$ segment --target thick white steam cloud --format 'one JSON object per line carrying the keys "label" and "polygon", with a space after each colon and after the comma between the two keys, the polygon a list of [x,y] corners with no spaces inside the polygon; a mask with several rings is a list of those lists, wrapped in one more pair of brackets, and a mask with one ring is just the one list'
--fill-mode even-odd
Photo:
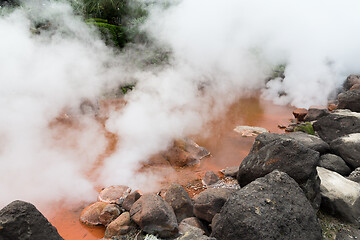
{"label": "thick white steam cloud", "polygon": [[[146,175],[134,174],[141,161],[145,161],[153,154],[165,149],[171,143],[172,139],[198,133],[205,122],[225,110],[226,106],[242,94],[261,89],[263,96],[280,103],[304,107],[317,104],[326,104],[328,98],[349,74],[359,72],[358,60],[360,56],[360,35],[356,33],[360,22],[360,16],[357,12],[360,2],[352,0],[346,2],[338,0],[301,1],[271,0],[182,0],[171,6],[166,7],[155,5],[150,9],[150,16],[142,28],[159,44],[171,50],[170,64],[162,70],[140,69],[128,65],[128,53],[115,55],[83,21],[73,15],[71,7],[66,3],[46,1],[45,5],[28,4],[31,11],[19,9],[0,18],[0,107],[2,111],[0,115],[0,159],[1,163],[0,176],[1,206],[17,198],[39,203],[62,199],[85,200],[94,198],[93,184],[83,173],[92,166],[99,154],[104,152],[106,141],[98,124],[90,117],[80,117],[75,129],[66,130],[60,127],[50,128],[49,124],[67,108],[77,109],[82,99],[96,99],[109,89],[128,79],[136,79],[136,88],[125,96],[127,104],[122,110],[111,112],[105,128],[119,136],[117,151],[105,161],[98,184],[127,184],[133,187],[147,187],[153,185]],[[265,83],[264,79],[271,74],[272,69],[280,64],[286,64],[284,81],[279,79]],[[36,34],[31,32],[33,18],[51,22],[50,29]],[[288,95],[279,97],[279,91],[285,91]]]}

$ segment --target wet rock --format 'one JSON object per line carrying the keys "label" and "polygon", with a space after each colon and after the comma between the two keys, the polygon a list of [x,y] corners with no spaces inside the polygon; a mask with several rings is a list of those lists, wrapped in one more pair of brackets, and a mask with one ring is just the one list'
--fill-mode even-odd
{"label": "wet rock", "polygon": [[235,167],[228,167],[224,169],[220,170],[220,172],[224,174],[224,176],[232,177],[236,178],[239,168],[238,166],[233,166]]}
{"label": "wet rock", "polygon": [[297,141],[290,139],[277,139],[272,141],[265,145],[262,145],[266,142],[261,142],[257,137],[249,155],[241,162],[237,178],[240,186],[244,186],[259,177],[262,177],[276,169],[287,173],[299,183],[304,183],[309,178],[310,174],[314,172],[319,160],[319,154],[318,152],[306,147]]}
{"label": "wet rock", "polygon": [[334,171],[344,176],[346,176],[350,174],[351,173],[351,169],[350,169],[342,158],[336,155],[332,154],[325,154],[320,157],[320,160],[318,166],[325,168],[329,170]]}
{"label": "wet rock", "polygon": [[135,191],[131,193],[124,199],[122,206],[126,211],[130,211],[130,210],[132,206],[141,196],[140,192],[139,191]]}
{"label": "wet rock", "polygon": [[188,194],[184,188],[181,185],[173,183],[166,192],[165,199],[165,200],[173,209],[176,216],[177,221],[180,222],[184,219],[190,217],[194,216],[193,211],[193,205],[191,200]]}
{"label": "wet rock", "polygon": [[155,194],[149,193],[144,195],[134,203],[130,211],[131,218],[144,232],[152,234],[158,234],[161,238],[174,237],[178,232],[178,226],[175,213],[169,204],[159,196]]}
{"label": "wet rock", "polygon": [[219,181],[219,177],[212,171],[207,171],[205,174],[204,178],[202,179],[202,183],[205,185],[210,185],[214,184]]}
{"label": "wet rock", "polygon": [[360,90],[350,90],[352,91],[347,91],[338,95],[338,104],[337,108],[340,109],[348,109],[355,112],[360,112]]}
{"label": "wet rock", "polygon": [[179,229],[182,224],[187,224],[200,229],[207,235],[209,234],[208,230],[204,224],[196,217],[188,217],[190,218],[186,218],[182,220],[179,226]]}
{"label": "wet rock", "polygon": [[267,129],[259,127],[245,126],[236,126],[238,127],[234,128],[234,131],[240,134],[244,137],[249,137],[256,136],[260,134],[266,132],[270,132]]}
{"label": "wet rock", "polygon": [[33,239],[60,240],[64,240],[58,233],[55,227],[37,210],[35,206],[30,203],[22,201],[17,200],[12,202],[0,210],[0,239],[5,240],[28,239]]}
{"label": "wet rock", "polygon": [[194,201],[194,212],[195,216],[210,223],[215,214],[219,213],[223,205],[229,197],[234,190],[222,188],[209,188],[195,196]]}
{"label": "wet rock", "polygon": [[333,152],[340,156],[344,161],[352,167],[355,168],[360,167],[360,133],[353,133],[355,134],[350,134],[336,139],[331,142],[330,146]]}
{"label": "wet rock", "polygon": [[317,169],[321,182],[322,207],[323,207],[332,214],[338,214],[346,220],[359,225],[360,215],[360,184],[349,180],[337,173],[324,168],[318,167]]}
{"label": "wet rock", "polygon": [[308,112],[307,109],[303,108],[298,108],[294,110],[293,113],[294,117],[299,121],[303,121]]}
{"label": "wet rock", "polygon": [[297,240],[308,239],[321,239],[321,228],[316,215],[311,205],[296,182],[286,174],[277,170],[261,178],[259,178],[233,194],[225,204],[221,210],[219,218],[213,227],[212,236],[219,240],[238,239],[254,240],[263,239],[272,239],[283,240],[292,239]]}
{"label": "wet rock", "polygon": [[102,202],[115,204],[122,205],[122,204],[124,200],[129,194],[131,191],[131,189],[129,187],[121,185],[113,185],[115,186],[111,186],[104,189],[99,193],[98,200]]}
{"label": "wet rock", "polygon": [[121,214],[121,212],[119,208],[116,204],[109,204],[104,207],[99,216],[99,221],[100,221],[102,225],[106,226],[115,219]]}
{"label": "wet rock", "polygon": [[320,119],[320,118],[329,114],[330,114],[329,110],[326,108],[309,108],[308,112],[305,117],[304,120],[305,121],[312,121]]}
{"label": "wet rock", "polygon": [[99,221],[99,217],[103,210],[108,204],[109,203],[101,202],[95,202],[87,207],[81,212],[80,217],[80,221],[85,224],[92,226],[94,226],[102,224],[100,220]]}
{"label": "wet rock", "polygon": [[357,167],[354,171],[353,170],[347,178],[348,179],[355,182],[360,183],[360,166],[358,169]]}
{"label": "wet rock", "polygon": [[356,84],[360,84],[360,76],[358,75],[349,75],[343,84],[343,87],[345,91],[349,90],[352,86]]}
{"label": "wet rock", "polygon": [[337,138],[353,133],[360,133],[360,113],[352,112],[349,110],[340,109],[334,111],[330,114],[326,116],[321,118],[312,125],[314,129],[325,142],[329,143]]}
{"label": "wet rock", "polygon": [[163,155],[170,163],[173,166],[179,167],[190,166],[198,165],[200,162],[200,160],[206,157],[210,156],[210,152],[206,149],[198,145],[193,141],[191,139],[185,138],[187,139],[179,139],[175,141],[174,142],[173,146],[167,151],[163,153]]}
{"label": "wet rock", "polygon": [[109,239],[116,237],[129,233],[131,229],[135,227],[132,223],[131,220],[129,212],[124,212],[107,226],[105,233],[105,238],[111,238]]}

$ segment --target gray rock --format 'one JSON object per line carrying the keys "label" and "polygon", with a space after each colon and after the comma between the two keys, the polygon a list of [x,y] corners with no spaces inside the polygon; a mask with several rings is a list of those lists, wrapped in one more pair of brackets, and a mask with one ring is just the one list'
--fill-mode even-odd
{"label": "gray rock", "polygon": [[180,224],[180,225],[184,223],[188,224],[194,227],[200,228],[206,235],[209,235],[209,232],[206,226],[196,217],[188,217],[190,218],[183,219]]}
{"label": "gray rock", "polygon": [[320,157],[319,165],[318,166],[325,168],[329,170],[334,171],[344,176],[348,176],[351,172],[351,169],[350,169],[342,158],[336,155],[332,154],[325,154]]}
{"label": "gray rock", "polygon": [[58,233],[55,227],[37,210],[35,206],[30,203],[25,202],[17,200],[9,204],[0,210],[0,239],[3,240],[32,239],[37,240],[43,239],[50,240],[64,240]]}
{"label": "gray rock", "polygon": [[340,109],[348,109],[355,112],[360,112],[360,90],[356,89],[355,90],[347,91],[338,95],[338,104],[337,108]]}
{"label": "gray rock", "polygon": [[130,230],[136,226],[133,225],[131,221],[129,212],[124,212],[107,226],[105,233],[105,238],[113,238],[121,236],[127,234]]}
{"label": "gray rock", "polygon": [[219,181],[219,177],[212,171],[207,171],[205,174],[204,178],[202,179],[202,183],[205,185],[211,185],[217,183]]}
{"label": "gray rock", "polygon": [[233,166],[235,167],[228,167],[224,169],[220,170],[220,173],[221,171],[224,175],[225,176],[233,177],[236,178],[239,168],[238,166]]}
{"label": "gray rock", "polygon": [[349,227],[347,228],[341,229],[336,235],[336,236],[335,240],[349,240],[360,239],[360,230],[353,227]]}
{"label": "gray rock", "polygon": [[144,195],[134,203],[130,211],[130,215],[132,220],[145,232],[151,234],[156,234],[163,238],[172,237],[176,236],[178,232],[178,226],[175,213],[170,205],[166,201],[156,194],[149,193]]}
{"label": "gray rock", "polygon": [[340,109],[334,111],[330,114],[326,116],[321,118],[312,125],[314,129],[325,142],[329,143],[337,138],[350,134],[355,133],[360,133],[360,113],[352,112],[349,110]]}
{"label": "gray rock", "polygon": [[215,239],[204,235],[204,231],[196,227],[190,225],[186,223],[181,223],[179,226],[179,231],[180,229],[181,236],[176,239],[177,240],[210,240]]}
{"label": "gray rock", "polygon": [[353,170],[347,178],[348,179],[355,182],[360,183],[360,166],[358,169],[357,167],[354,171]]}
{"label": "gray rock", "polygon": [[270,239],[285,240],[290,239],[294,240],[313,239],[321,239],[321,228],[314,210],[297,183],[285,173],[276,170],[262,178],[259,178],[233,194],[225,204],[222,209],[218,218],[213,227],[212,236],[219,240],[238,239],[254,240],[263,239]]}
{"label": "gray rock", "polygon": [[358,224],[360,223],[360,184],[349,180],[337,173],[326,169],[321,167],[317,167],[317,169],[321,182],[322,207],[323,207],[330,213],[334,215],[340,215],[344,219],[353,223]]}
{"label": "gray rock", "polygon": [[194,201],[194,212],[195,216],[210,223],[215,214],[220,212],[221,209],[223,205],[229,197],[234,190],[223,188],[209,188],[195,196]]}
{"label": "gray rock", "polygon": [[360,133],[353,133],[355,134],[350,134],[336,139],[332,141],[330,145],[333,152],[340,156],[344,161],[352,167],[355,168],[360,167]]}
{"label": "gray rock", "polygon": [[320,118],[329,114],[330,114],[329,110],[326,108],[309,108],[308,112],[304,119],[304,121],[312,121],[320,119]]}
{"label": "gray rock", "polygon": [[166,192],[165,199],[173,209],[176,216],[178,222],[181,222],[183,219],[194,216],[193,211],[193,205],[191,200],[188,194],[184,188],[181,185],[173,183]]}
{"label": "gray rock", "polygon": [[114,185],[105,188],[99,193],[98,200],[102,202],[115,204],[122,205],[123,202],[126,197],[130,194],[131,190],[132,189],[128,187],[123,185]]}

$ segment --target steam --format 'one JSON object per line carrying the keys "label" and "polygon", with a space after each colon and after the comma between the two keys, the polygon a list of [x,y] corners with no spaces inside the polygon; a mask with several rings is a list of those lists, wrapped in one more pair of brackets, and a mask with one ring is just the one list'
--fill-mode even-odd
{"label": "steam", "polygon": [[[147,190],[154,189],[157,178],[150,174],[136,173],[141,162],[147,160],[151,155],[167,148],[173,139],[199,133],[204,123],[226,110],[226,106],[242,95],[260,90],[263,96],[282,104],[290,104],[300,107],[326,103],[348,74],[358,72],[358,60],[360,56],[358,26],[360,15],[356,12],[360,4],[356,1],[324,0],[315,1],[255,0],[181,0],[172,5],[154,4],[149,8],[150,15],[142,28],[153,42],[170,50],[168,63],[161,68],[148,66],[139,68],[135,65],[145,57],[137,54],[139,49],[146,49],[147,45],[138,45],[118,53],[105,46],[95,30],[74,14],[69,4],[60,1],[30,1],[22,7],[0,17],[0,110],[0,132],[1,190],[0,206],[4,205],[15,199],[22,199],[36,203],[47,203],[62,199],[75,201],[95,199],[94,185],[126,184],[132,187]],[[85,98],[95,102],[110,90],[131,79],[137,82],[134,90],[124,96],[128,104],[120,110],[110,112],[105,125],[107,130],[116,134],[119,140],[116,152],[105,160],[97,182],[92,182],[85,174],[105,150],[107,142],[102,127],[93,117],[79,115],[79,105]],[[280,63],[286,65],[285,79],[276,79],[266,83],[265,80]],[[61,123],[51,124],[65,113],[70,113],[75,119],[69,127]],[[46,29],[34,33],[35,26],[39,22],[49,24]],[[288,94],[280,96],[282,90]]]}

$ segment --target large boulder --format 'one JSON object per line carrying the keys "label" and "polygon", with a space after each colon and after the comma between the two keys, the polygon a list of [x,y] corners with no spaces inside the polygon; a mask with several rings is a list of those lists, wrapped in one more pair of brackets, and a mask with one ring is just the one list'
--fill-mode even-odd
{"label": "large boulder", "polygon": [[353,133],[355,134],[350,134],[336,139],[332,141],[330,145],[333,152],[334,152],[342,158],[348,164],[352,167],[355,168],[360,167],[360,133]]}
{"label": "large boulder", "polygon": [[231,194],[234,190],[230,189],[222,188],[209,188],[195,196],[194,201],[194,212],[195,216],[210,223],[215,214],[219,213],[224,204],[230,196]]}
{"label": "large boulder", "polygon": [[360,184],[347,179],[339,174],[335,172],[328,170],[324,168],[318,167],[317,170],[319,176],[321,180],[321,184],[322,206],[332,214],[339,215],[346,220],[356,224],[360,224]]}
{"label": "large boulder", "polygon": [[271,239],[284,240],[291,239],[295,240],[310,239],[314,240],[321,239],[321,228],[314,210],[297,183],[285,173],[276,170],[262,178],[259,178],[233,194],[230,197],[223,207],[213,227],[212,236],[219,240],[238,239],[254,240],[263,239]]}
{"label": "large boulder", "polygon": [[165,199],[173,209],[176,216],[178,222],[181,222],[183,219],[194,216],[193,211],[193,205],[191,200],[188,194],[184,188],[180,185],[175,183],[170,186],[166,192]]}
{"label": "large boulder", "polygon": [[314,171],[319,159],[319,152],[315,151],[292,139],[277,139],[272,141],[260,148],[258,148],[258,138],[256,138],[254,145],[247,157],[246,156],[240,165],[237,177],[240,186],[244,186],[251,182],[257,178],[262,177],[276,169],[287,173],[299,183],[304,183]]}
{"label": "large boulder", "polygon": [[[279,138],[275,135],[260,135],[256,138],[253,146],[250,152],[240,165],[237,177],[240,186],[244,186],[255,180],[257,178],[262,177],[276,169],[284,172],[291,176],[302,188],[315,209],[319,208],[321,199],[320,194],[320,183],[315,170],[319,160],[319,152],[313,150],[305,146],[298,141],[288,138],[281,137]],[[268,139],[274,138],[275,136],[276,138],[269,141]],[[264,138],[268,140],[263,141]]]}
{"label": "large boulder", "polygon": [[151,234],[156,234],[163,238],[174,237],[178,232],[178,225],[177,221],[176,216],[172,208],[166,201],[156,194],[148,193],[143,195],[140,199],[135,202],[130,210],[130,215],[132,220],[145,232]]}
{"label": "large boulder", "polygon": [[356,112],[360,112],[360,90],[358,89],[354,89],[356,90],[347,91],[338,95],[338,104],[337,108],[340,109],[349,109],[352,111]]}
{"label": "large boulder", "polygon": [[37,210],[35,206],[30,203],[25,202],[17,200],[7,205],[7,206],[0,210],[0,240],[32,239],[36,240],[40,239],[53,240],[58,240],[63,239],[58,233],[55,227]]}
{"label": "large boulder", "polygon": [[334,111],[330,114],[317,120],[313,125],[314,129],[325,142],[329,143],[337,138],[350,134],[355,133],[360,133],[360,113],[352,112],[350,110],[340,109]]}
{"label": "large boulder", "polygon": [[287,139],[291,139],[295,140],[299,142],[305,146],[313,150],[317,151],[321,153],[324,153],[329,151],[329,145],[320,138],[316,136],[312,135],[302,132],[293,132],[284,134],[269,133],[265,133],[261,134],[257,137],[256,137],[252,150],[258,150],[269,143],[275,140],[282,139],[286,140]]}
{"label": "large boulder", "polygon": [[344,176],[346,176],[350,174],[351,172],[351,170],[342,158],[336,155],[332,154],[325,154],[321,156],[320,159],[318,166],[325,168],[329,170],[334,171]]}

